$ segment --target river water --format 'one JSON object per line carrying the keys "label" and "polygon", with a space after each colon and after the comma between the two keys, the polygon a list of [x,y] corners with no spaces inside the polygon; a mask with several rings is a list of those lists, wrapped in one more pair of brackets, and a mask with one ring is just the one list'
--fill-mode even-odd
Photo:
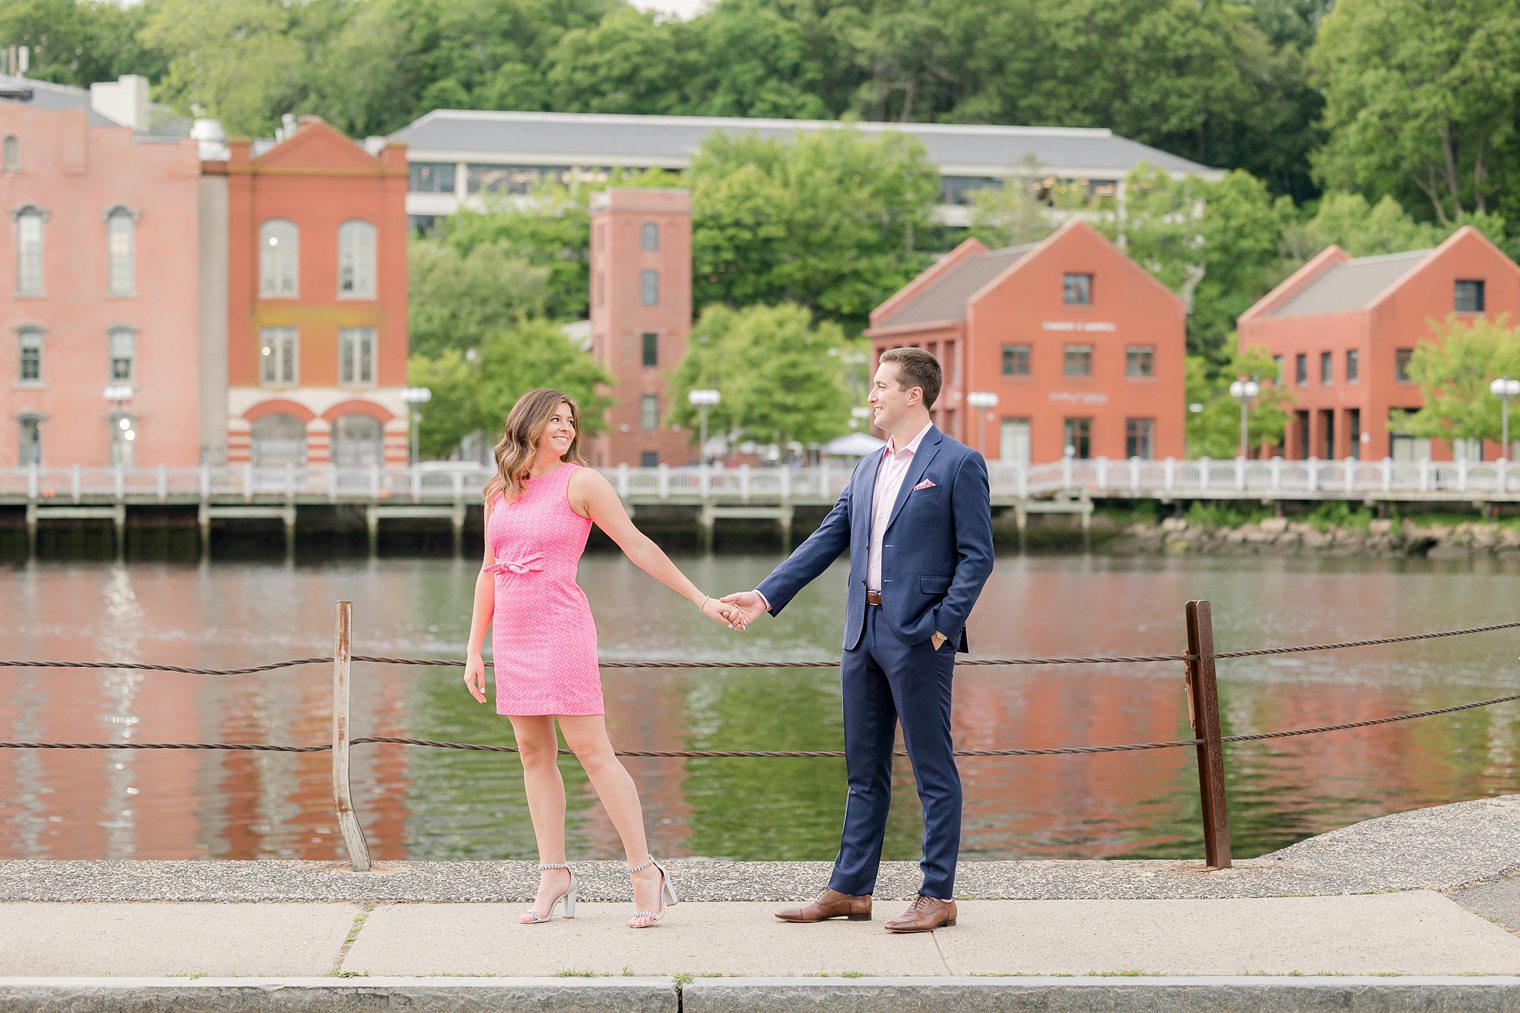
{"label": "river water", "polygon": [[[1410,560],[1013,556],[1001,558],[968,627],[973,652],[984,657],[1181,653],[1186,599],[1211,600],[1219,651],[1379,637],[1515,620],[1516,566]],[[196,667],[233,667],[331,653],[334,601],[354,601],[354,653],[428,658],[461,656],[477,561],[383,559],[316,566],[232,563],[191,566],[39,563],[0,572],[0,659],[130,660]],[[0,858],[343,858],[330,805],[328,754],[0,749]],[[1520,790],[1518,705],[1509,704],[1353,731],[1243,744],[1228,749],[1228,792],[1236,856],[1252,856],[1367,817],[1427,805]],[[964,759],[964,858],[1198,858],[1202,855],[1194,751],[1176,748],[1100,755]],[[0,668],[0,740],[321,743],[330,737],[330,666],[224,678],[109,670]],[[1219,673],[1225,734],[1316,726],[1439,707],[1516,692],[1520,630],[1382,647],[1223,661]],[[629,759],[641,788],[654,853],[744,859],[831,859],[846,795],[842,759]],[[612,670],[605,674],[608,726],[619,748],[837,750],[842,735],[835,669]],[[371,743],[354,747],[354,801],[377,859],[525,859],[535,854],[516,756]],[[960,749],[1130,743],[1190,737],[1181,663],[1092,667],[960,667],[953,720]],[[805,590],[782,615],[739,633],[717,628],[614,552],[586,556],[579,574],[596,614],[603,660],[811,660],[837,657],[845,570],[842,562]],[[355,665],[352,733],[510,744],[510,724],[466,695],[457,669]],[[564,759],[571,857],[619,857],[618,842],[578,765]],[[726,553],[677,559],[702,587],[716,592],[753,587],[779,556]],[[916,859],[921,825],[910,771],[899,761],[885,855]]]}

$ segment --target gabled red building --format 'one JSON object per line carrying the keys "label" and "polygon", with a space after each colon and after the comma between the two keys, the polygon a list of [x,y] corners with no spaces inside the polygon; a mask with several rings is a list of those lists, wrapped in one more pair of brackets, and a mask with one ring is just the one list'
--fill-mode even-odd
{"label": "gabled red building", "polygon": [[1454,450],[1472,459],[1496,458],[1501,451],[1496,443],[1461,445],[1402,436],[1390,431],[1390,415],[1422,407],[1421,391],[1406,373],[1415,346],[1437,339],[1436,327],[1452,317],[1458,320],[1493,319],[1505,313],[1520,317],[1520,267],[1472,227],[1463,227],[1436,248],[1354,259],[1338,246],[1330,246],[1239,317],[1238,324],[1240,347],[1265,346],[1279,363],[1279,381],[1295,398],[1281,453],[1286,459],[1452,459]]}
{"label": "gabled red building", "polygon": [[[1181,300],[1087,224],[1075,220],[1038,243],[990,251],[977,239],[968,239],[871,312],[868,331],[875,359],[890,348],[917,345],[937,355],[945,369],[945,386],[932,412],[936,425],[994,460],[1023,464],[1059,460],[1068,453],[1075,458],[1150,459],[1184,456],[1185,308]],[[995,408],[971,408],[970,400],[987,401],[996,394]]]}
{"label": "gabled red building", "polygon": [[[387,143],[374,154],[314,116],[290,124],[278,142],[255,154],[255,143],[239,138],[228,141],[225,161],[205,161],[207,180],[222,184],[203,193],[202,208],[212,222],[225,223],[226,260],[205,273],[225,279],[220,293],[214,282],[202,295],[226,306],[227,456],[229,463],[279,464],[402,465],[408,458],[408,410],[401,398],[407,363],[406,166],[404,144]],[[217,249],[213,236],[205,248]]]}

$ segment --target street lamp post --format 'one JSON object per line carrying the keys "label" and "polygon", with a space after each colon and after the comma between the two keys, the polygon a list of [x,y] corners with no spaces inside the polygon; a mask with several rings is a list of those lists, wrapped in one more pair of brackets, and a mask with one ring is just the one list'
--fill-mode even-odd
{"label": "street lamp post", "polygon": [[1248,457],[1249,440],[1248,435],[1248,410],[1249,402],[1260,394],[1260,384],[1254,380],[1238,380],[1231,383],[1229,390],[1230,395],[1240,402],[1241,410],[1240,435],[1240,456],[1243,460]]}
{"label": "street lamp post", "polygon": [[110,450],[113,465],[124,466],[129,455],[124,452],[135,440],[136,433],[131,421],[123,414],[124,404],[132,398],[134,391],[131,384],[118,383],[107,385],[103,391],[104,399],[112,406],[113,412]]}
{"label": "street lamp post", "polygon": [[1509,401],[1520,395],[1520,379],[1501,377],[1492,381],[1490,385],[1490,391],[1495,397],[1499,398],[1501,403],[1502,433],[1502,443],[1501,456],[1507,460],[1510,456],[1511,448],[1510,444],[1508,410]]}
{"label": "street lamp post", "polygon": [[977,412],[978,426],[978,450],[985,455],[986,451],[985,436],[984,430],[987,411],[994,408],[1000,403],[997,393],[982,391],[972,391],[967,393],[966,398],[967,404]]}
{"label": "street lamp post", "polygon": [[721,402],[721,393],[715,389],[694,389],[689,392],[688,397],[689,402],[698,409],[700,421],[699,428],[699,462],[704,468],[707,462],[706,455],[706,445],[708,437],[708,410]]}
{"label": "street lamp post", "polygon": [[418,459],[417,430],[418,409],[422,405],[428,403],[431,399],[432,394],[430,389],[425,387],[404,387],[401,393],[401,398],[408,407],[409,437],[409,463],[415,465]]}

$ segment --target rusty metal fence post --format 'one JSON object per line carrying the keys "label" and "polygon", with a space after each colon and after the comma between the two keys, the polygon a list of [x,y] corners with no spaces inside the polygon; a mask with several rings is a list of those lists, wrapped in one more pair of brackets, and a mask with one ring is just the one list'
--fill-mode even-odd
{"label": "rusty metal fence post", "polygon": [[352,804],[349,774],[350,770],[349,719],[351,662],[351,601],[338,601],[336,605],[335,635],[333,655],[332,764],[333,800],[339,826],[349,857],[352,870],[358,872],[370,872],[371,863],[366,839]]}
{"label": "rusty metal fence post", "polygon": [[1186,665],[1190,723],[1196,738],[1202,740],[1196,747],[1204,837],[1206,866],[1213,869],[1231,868],[1231,843],[1226,796],[1212,621],[1210,601],[1190,600],[1185,605],[1188,653],[1193,658]]}

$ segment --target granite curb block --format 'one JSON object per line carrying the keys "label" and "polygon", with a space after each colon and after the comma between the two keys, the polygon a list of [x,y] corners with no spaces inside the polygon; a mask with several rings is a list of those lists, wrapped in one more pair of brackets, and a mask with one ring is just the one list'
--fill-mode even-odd
{"label": "granite curb block", "polygon": [[896,1013],[1000,1013],[1024,1010],[1075,1013],[1165,1010],[1169,1013],[1353,1010],[1362,1013],[1389,1011],[1461,1011],[1465,1013],[1512,1013],[1520,1008],[1520,980],[1509,978],[1437,977],[1400,979],[1376,977],[1208,978],[962,978],[940,978],[932,982],[893,978],[800,981],[786,978],[697,979],[682,988],[682,1013],[756,1013],[779,1010],[826,1010],[830,1013],[877,1013],[888,1008]]}
{"label": "granite curb block", "polygon": [[679,989],[672,978],[569,979],[557,978],[464,978],[444,979],[392,978],[186,978],[0,978],[0,1012],[67,1010],[72,1013],[199,1013],[234,1011],[294,1010],[306,1013],[354,1013],[402,1008],[417,1013],[453,1013],[461,1009],[492,1011],[586,1011],[590,1013],[674,1013],[680,1009]]}

